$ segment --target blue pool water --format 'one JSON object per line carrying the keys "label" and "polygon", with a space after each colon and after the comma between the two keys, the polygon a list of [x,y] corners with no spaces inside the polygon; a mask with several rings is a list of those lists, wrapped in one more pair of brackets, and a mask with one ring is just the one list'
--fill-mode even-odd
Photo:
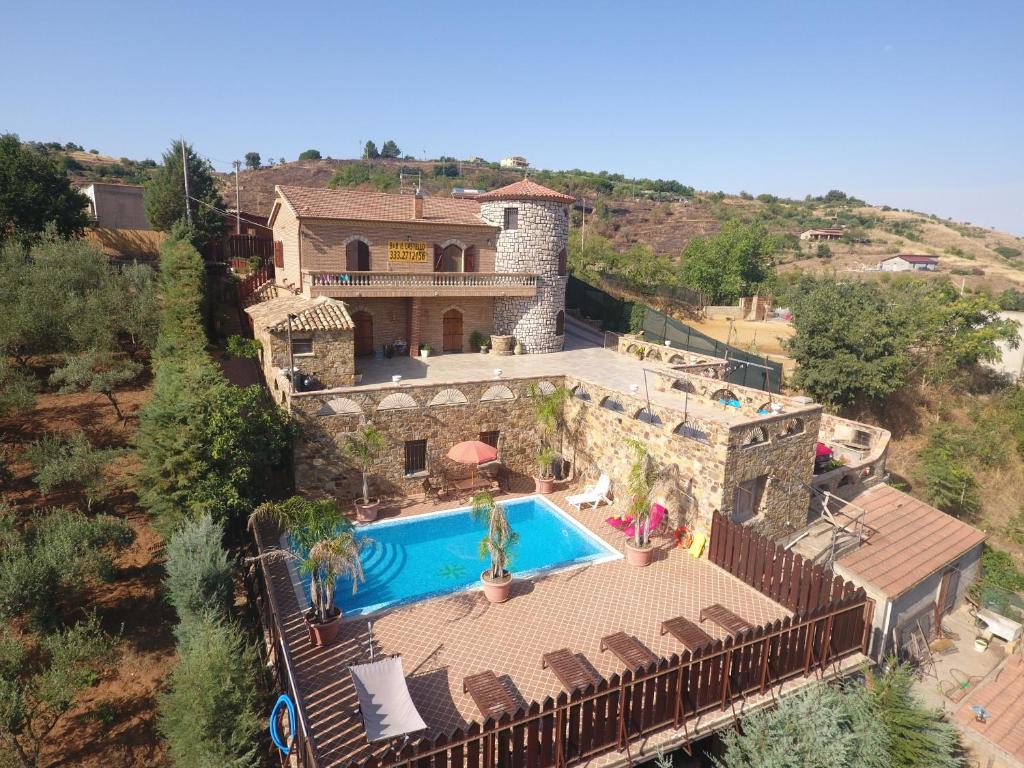
{"label": "blue pool water", "polygon": [[[352,595],[351,580],[345,577],[338,580],[334,601],[347,614],[362,614],[434,596],[453,593],[480,584],[480,575],[490,562],[479,557],[479,543],[485,532],[484,524],[472,522],[468,507],[404,519],[379,522],[358,527],[357,536],[372,539],[362,553],[366,579]],[[511,527],[520,537],[513,550],[511,569],[519,577],[570,565],[621,556],[618,552],[542,497],[532,496],[501,502]]]}

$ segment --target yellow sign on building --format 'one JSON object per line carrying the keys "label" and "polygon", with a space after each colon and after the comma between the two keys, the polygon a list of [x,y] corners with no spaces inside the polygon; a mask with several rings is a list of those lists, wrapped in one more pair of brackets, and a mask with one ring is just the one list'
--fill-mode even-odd
{"label": "yellow sign on building", "polygon": [[425,242],[398,241],[388,241],[388,259],[390,262],[409,263],[427,263],[427,248]]}

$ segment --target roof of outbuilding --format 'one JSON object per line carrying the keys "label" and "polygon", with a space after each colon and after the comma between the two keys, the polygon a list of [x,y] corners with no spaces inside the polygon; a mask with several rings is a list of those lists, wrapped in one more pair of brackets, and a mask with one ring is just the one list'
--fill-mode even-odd
{"label": "roof of outbuilding", "polygon": [[254,326],[274,332],[282,332],[288,329],[288,316],[293,315],[291,326],[293,331],[334,330],[352,330],[354,325],[344,303],[328,297],[321,297],[310,299],[300,296],[289,295],[274,298],[246,308],[245,312],[252,317]]}
{"label": "roof of outbuilding", "polygon": [[854,551],[839,558],[836,563],[854,580],[868,582],[891,598],[897,597],[984,541],[986,537],[983,532],[884,483],[869,488],[850,500],[854,514],[859,508],[864,510],[863,522],[876,531],[868,540]]}
{"label": "roof of outbuilding", "polygon": [[524,200],[537,200],[570,204],[575,202],[575,197],[552,190],[528,179],[524,179],[501,188],[476,196],[475,201]]}
{"label": "roof of outbuilding", "polygon": [[898,258],[909,263],[938,263],[938,257],[929,255],[919,254],[899,254],[892,258]]}
{"label": "roof of outbuilding", "polygon": [[424,196],[423,201],[423,215],[420,219],[413,216],[413,196],[348,189],[328,189],[286,186],[276,186],[276,193],[286,201],[299,218],[307,218],[418,223],[492,227],[479,218],[479,205],[475,200]]}

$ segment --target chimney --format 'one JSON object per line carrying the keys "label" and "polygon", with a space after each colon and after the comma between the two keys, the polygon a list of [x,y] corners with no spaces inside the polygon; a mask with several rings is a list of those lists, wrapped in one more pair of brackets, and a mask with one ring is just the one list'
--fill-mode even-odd
{"label": "chimney", "polygon": [[423,209],[424,197],[421,189],[417,187],[413,200],[413,219],[423,219]]}

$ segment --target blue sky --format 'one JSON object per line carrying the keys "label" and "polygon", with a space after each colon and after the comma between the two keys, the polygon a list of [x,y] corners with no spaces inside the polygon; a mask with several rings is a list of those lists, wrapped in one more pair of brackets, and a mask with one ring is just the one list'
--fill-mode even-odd
{"label": "blue sky", "polygon": [[73,141],[118,156],[158,158],[173,137],[184,135],[221,170],[249,150],[293,160],[306,147],[334,157],[352,157],[366,139],[394,139],[409,154],[499,157],[521,153],[537,167],[603,169],[629,175],[674,178],[702,189],[801,196],[837,188],[879,204],[912,208],[1024,234],[1024,2],[887,2],[579,3],[563,1],[500,3],[412,2],[259,3],[184,2],[8,3],[0,27],[0,48],[9,67],[0,94],[0,131],[14,131],[26,139]]}

